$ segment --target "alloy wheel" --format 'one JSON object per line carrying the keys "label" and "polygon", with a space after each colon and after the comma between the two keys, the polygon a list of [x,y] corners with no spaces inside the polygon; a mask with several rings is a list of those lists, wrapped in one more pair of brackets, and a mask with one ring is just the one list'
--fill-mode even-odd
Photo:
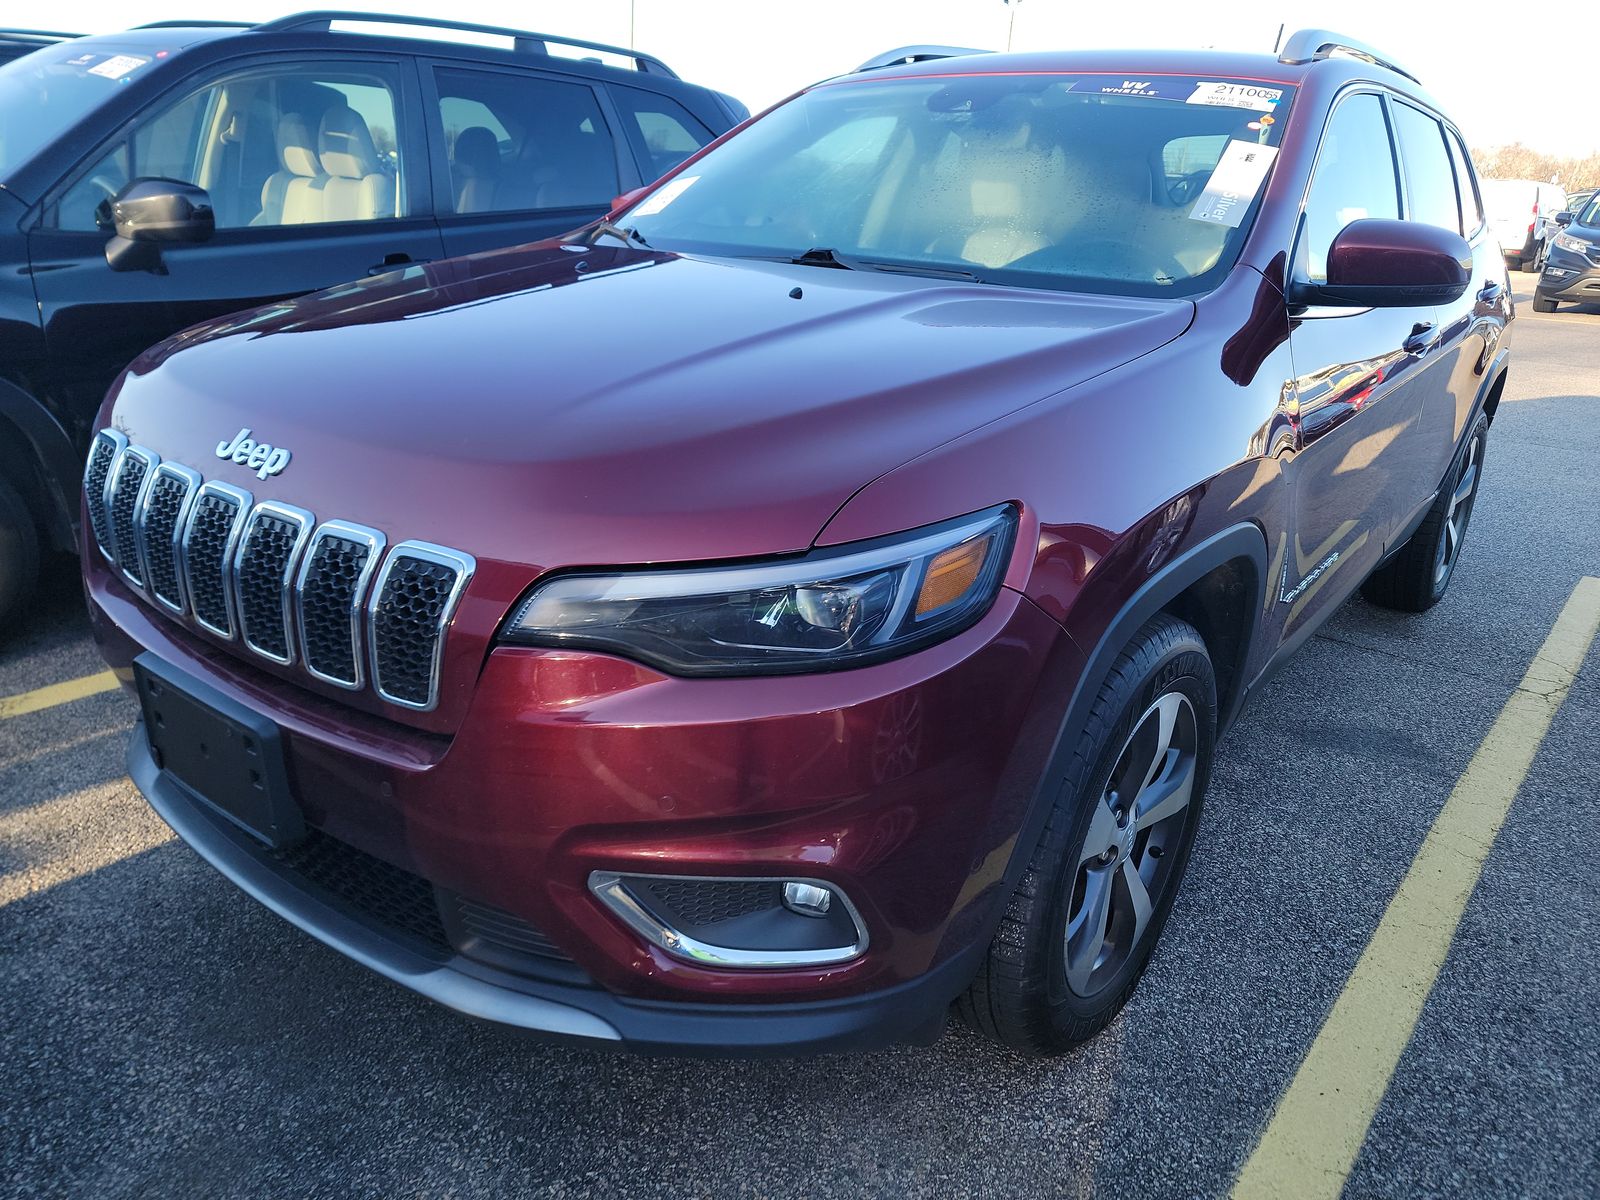
{"label": "alloy wheel", "polygon": [[1089,997],[1103,989],[1117,974],[1150,929],[1152,916],[1171,880],[1179,846],[1188,822],[1196,777],[1198,736],[1195,712],[1188,698],[1177,691],[1161,695],[1138,719],[1120,751],[1103,793],[1097,798],[1077,864],[1064,938],[1064,960],[1068,985],[1078,996]]}
{"label": "alloy wheel", "polygon": [[1457,560],[1471,513],[1479,478],[1482,437],[1476,434],[1469,443],[1461,471],[1455,483],[1448,507],[1436,557],[1434,581],[1436,588],[1448,578]]}

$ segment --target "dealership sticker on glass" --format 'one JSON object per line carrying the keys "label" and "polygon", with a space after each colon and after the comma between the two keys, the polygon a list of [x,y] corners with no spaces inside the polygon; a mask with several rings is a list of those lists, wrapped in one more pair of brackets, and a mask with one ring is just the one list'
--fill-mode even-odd
{"label": "dealership sticker on glass", "polygon": [[1189,216],[1193,219],[1237,228],[1258,192],[1277,153],[1278,148],[1237,139],[1229,141]]}
{"label": "dealership sticker on glass", "polygon": [[88,73],[112,79],[119,79],[149,62],[148,58],[125,55],[116,55],[88,68]]}
{"label": "dealership sticker on glass", "polygon": [[632,210],[631,216],[648,216],[662,211],[698,180],[699,176],[690,176],[673,179],[646,198],[638,207]]}
{"label": "dealership sticker on glass", "polygon": [[1209,81],[1195,83],[1193,92],[1185,99],[1188,104],[1246,108],[1264,112],[1271,112],[1282,100],[1282,90],[1234,82]]}

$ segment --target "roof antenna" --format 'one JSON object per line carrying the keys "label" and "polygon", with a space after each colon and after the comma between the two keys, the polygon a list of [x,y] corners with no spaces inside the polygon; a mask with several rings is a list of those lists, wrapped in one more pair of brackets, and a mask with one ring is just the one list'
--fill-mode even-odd
{"label": "roof antenna", "polygon": [[1281,22],[1273,48],[1273,54],[1277,55],[1280,51],[1286,24]]}

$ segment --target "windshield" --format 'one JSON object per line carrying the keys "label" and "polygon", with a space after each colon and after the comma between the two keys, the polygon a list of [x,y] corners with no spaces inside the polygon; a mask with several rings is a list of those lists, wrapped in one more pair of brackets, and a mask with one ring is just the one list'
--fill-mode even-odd
{"label": "windshield", "polygon": [[0,181],[9,178],[14,170],[112,95],[152,59],[148,54],[118,54],[104,49],[87,52],[70,41],[36,50],[0,67]]}
{"label": "windshield", "polygon": [[1292,88],[1204,76],[1158,76],[1137,80],[1095,75],[965,75],[846,81],[820,86],[779,108],[642,199],[617,223],[635,228],[651,247],[712,255],[799,258],[822,265],[941,274],[1023,286],[1153,296],[1189,295],[1213,287],[1235,260],[1251,222],[1284,129]]}

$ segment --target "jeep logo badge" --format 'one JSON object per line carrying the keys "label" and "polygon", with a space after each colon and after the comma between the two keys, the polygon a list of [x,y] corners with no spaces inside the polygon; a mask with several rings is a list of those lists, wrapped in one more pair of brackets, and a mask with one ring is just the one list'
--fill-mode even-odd
{"label": "jeep logo badge", "polygon": [[289,463],[292,454],[289,450],[253,440],[249,437],[251,430],[247,427],[242,429],[233,438],[219,443],[216,449],[216,456],[253,469],[262,480],[281,473]]}

